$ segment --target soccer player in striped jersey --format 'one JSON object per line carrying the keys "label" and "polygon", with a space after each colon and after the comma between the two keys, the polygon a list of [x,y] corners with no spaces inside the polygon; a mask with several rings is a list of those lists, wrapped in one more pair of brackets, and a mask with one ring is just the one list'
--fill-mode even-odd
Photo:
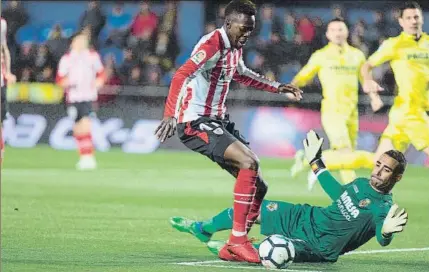
{"label": "soccer player in striped jersey", "polygon": [[236,179],[234,190],[234,214],[232,231],[228,242],[222,250],[222,254],[226,254],[237,260],[258,263],[259,259],[258,253],[248,239],[247,234],[259,214],[261,204],[267,190],[267,186],[260,175],[259,161],[239,132],[226,114],[225,101],[229,88],[229,84],[233,80],[249,86],[269,92],[285,94],[291,100],[298,101],[302,98],[300,90],[292,85],[271,81],[255,73],[247,68],[242,60],[243,48],[255,26],[256,6],[249,0],[233,0],[227,6],[225,12],[225,22],[222,27],[202,37],[195,47],[189,60],[181,67],[177,71],[172,81],[165,108],[164,118],[155,132],[158,138],[163,142],[174,134],[176,126],[180,140],[189,148],[206,156],[233,175]]}
{"label": "soccer player in striped jersey", "polygon": [[5,118],[6,118],[7,108],[6,94],[7,84],[12,84],[16,82],[16,76],[11,73],[11,61],[10,52],[7,43],[7,23],[5,19],[1,18],[1,23],[0,27],[1,35],[0,33],[1,45],[0,51],[1,67],[1,95],[0,93],[1,99],[1,106],[0,104],[1,112],[0,135],[0,164],[2,163],[4,154],[4,144],[2,132],[2,125]]}
{"label": "soccer player in striped jersey", "polygon": [[96,51],[89,49],[89,38],[86,34],[78,33],[72,38],[70,49],[60,60],[56,80],[57,84],[63,87],[65,91],[65,98],[68,116],[75,122],[73,129],[73,135],[76,141],[80,157],[80,159],[76,166],[78,170],[90,170],[96,168],[96,163],[91,133],[91,121],[90,116],[95,115],[93,106],[98,97],[98,90],[103,86],[105,81],[104,68],[99,55]]}

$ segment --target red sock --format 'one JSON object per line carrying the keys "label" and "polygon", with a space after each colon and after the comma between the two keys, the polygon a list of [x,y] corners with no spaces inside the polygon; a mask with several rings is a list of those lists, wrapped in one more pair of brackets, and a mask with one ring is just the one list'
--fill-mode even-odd
{"label": "red sock", "polygon": [[78,149],[80,156],[91,155],[94,153],[94,149],[91,134],[89,133],[85,134],[77,135],[74,136],[76,140]]}
{"label": "red sock", "polygon": [[238,244],[244,243],[247,239],[246,225],[246,221],[253,199],[256,189],[255,185],[257,177],[257,171],[252,170],[248,169],[241,169],[238,175],[236,183],[234,189],[234,202],[233,206],[234,210],[233,221],[233,226],[231,235],[229,240],[231,243]]}
{"label": "red sock", "polygon": [[246,226],[246,232],[249,232],[258,217],[260,213],[260,209],[263,199],[257,198],[256,195],[253,199],[248,216],[247,215]]}

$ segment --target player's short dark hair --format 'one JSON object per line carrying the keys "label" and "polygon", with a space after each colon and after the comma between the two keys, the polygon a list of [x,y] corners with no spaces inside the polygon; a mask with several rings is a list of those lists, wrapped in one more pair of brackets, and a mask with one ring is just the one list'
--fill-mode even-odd
{"label": "player's short dark hair", "polygon": [[225,16],[228,16],[234,13],[240,14],[244,14],[249,16],[253,16],[256,15],[256,6],[252,1],[248,0],[234,0],[230,2],[226,5],[225,12]]}
{"label": "player's short dark hair", "polygon": [[390,150],[386,152],[385,153],[385,154],[394,159],[399,163],[397,167],[394,169],[394,173],[398,175],[402,175],[403,174],[405,170],[407,165],[407,161],[403,153],[397,150]]}
{"label": "player's short dark hair", "polygon": [[348,26],[346,22],[343,18],[337,17],[335,18],[334,18],[329,21],[328,22],[326,25],[326,26],[330,26],[328,25],[334,22],[340,22],[344,23],[348,28]]}
{"label": "player's short dark hair", "polygon": [[417,9],[421,11],[422,11],[422,9],[421,7],[417,2],[413,1],[408,1],[404,3],[403,3],[401,7],[400,8],[400,17],[402,17],[405,10],[408,9]]}

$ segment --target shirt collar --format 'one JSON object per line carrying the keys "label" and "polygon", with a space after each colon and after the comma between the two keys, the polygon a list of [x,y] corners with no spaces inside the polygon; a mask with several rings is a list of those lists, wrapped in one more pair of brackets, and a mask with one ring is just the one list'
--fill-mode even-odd
{"label": "shirt collar", "polygon": [[413,35],[407,33],[403,31],[402,33],[401,31],[401,36],[406,39],[411,39],[415,41],[419,41],[420,40],[425,36],[426,36],[426,33],[424,32],[423,31],[419,39],[416,40],[416,37]]}
{"label": "shirt collar", "polygon": [[392,197],[392,193],[390,193],[384,194],[377,191],[371,186],[370,181],[369,179],[368,182],[368,186],[370,187],[369,191],[368,191],[371,196],[379,199],[386,200],[390,200]]}
{"label": "shirt collar", "polygon": [[229,49],[231,46],[230,42],[225,29],[224,27],[221,27],[219,30],[221,34],[224,44],[225,49]]}
{"label": "shirt collar", "polygon": [[341,52],[347,51],[347,50],[349,47],[348,43],[345,43],[344,46],[339,46],[331,42],[329,42],[328,45],[328,47],[336,50],[343,51]]}

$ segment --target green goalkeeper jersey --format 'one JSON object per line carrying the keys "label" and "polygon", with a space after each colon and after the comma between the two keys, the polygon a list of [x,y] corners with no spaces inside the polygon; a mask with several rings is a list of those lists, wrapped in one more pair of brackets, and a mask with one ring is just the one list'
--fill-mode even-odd
{"label": "green goalkeeper jersey", "polygon": [[336,259],[340,255],[359,247],[375,236],[382,246],[386,246],[391,242],[392,236],[388,237],[384,237],[381,232],[384,220],[392,204],[392,195],[379,193],[372,188],[367,178],[358,178],[351,183],[346,185],[342,185],[326,170],[317,175],[322,187],[334,202],[326,208],[316,207],[313,208],[310,217],[312,220],[311,224],[318,241],[311,241],[319,243],[318,250],[327,258]]}

